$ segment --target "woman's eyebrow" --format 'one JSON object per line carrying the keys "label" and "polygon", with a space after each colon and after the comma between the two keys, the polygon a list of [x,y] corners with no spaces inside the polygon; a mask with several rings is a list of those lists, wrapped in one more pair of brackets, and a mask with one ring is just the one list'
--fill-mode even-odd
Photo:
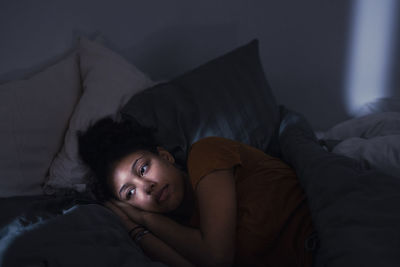
{"label": "woman's eyebrow", "polygon": [[142,156],[138,158],[137,158],[133,164],[131,170],[132,174],[136,168],[137,162],[144,157]]}

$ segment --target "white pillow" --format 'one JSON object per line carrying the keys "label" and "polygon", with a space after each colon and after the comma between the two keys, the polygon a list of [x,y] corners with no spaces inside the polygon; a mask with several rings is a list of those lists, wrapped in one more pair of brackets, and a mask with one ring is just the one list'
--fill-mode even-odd
{"label": "white pillow", "polygon": [[387,135],[385,136],[378,136],[368,139],[356,137],[348,138],[336,145],[332,151],[334,153],[344,155],[357,160],[361,163],[378,170],[391,176],[400,177],[400,135]]}
{"label": "white pillow", "polygon": [[44,187],[45,193],[50,194],[56,193],[60,189],[73,189],[80,192],[85,191],[87,185],[90,181],[87,176],[88,170],[81,160],[79,156],[77,132],[86,130],[90,124],[102,117],[112,115],[116,115],[132,95],[141,91],[154,84],[147,76],[120,56],[98,43],[89,40],[81,37],[79,50],[80,56],[80,67],[83,85],[83,94],[72,116],[68,130],[66,134],[64,146],[54,160],[50,168],[49,175]]}
{"label": "white pillow", "polygon": [[344,155],[357,160],[363,164],[376,169],[393,176],[400,177],[400,112],[381,112],[371,114],[364,116],[347,120],[336,125],[327,131],[319,133],[319,138],[327,140],[331,139],[341,141],[333,148],[332,152],[338,154]]}
{"label": "white pillow", "polygon": [[342,140],[353,137],[361,137],[367,139],[374,137],[380,136],[393,135],[400,135],[400,112],[381,112],[347,120],[336,125],[327,131],[323,132],[320,132],[318,137],[321,139],[325,139]]}
{"label": "white pillow", "polygon": [[385,98],[378,98],[371,102],[365,104],[356,112],[355,116],[358,117],[365,116],[371,114],[383,112],[400,112],[400,98],[398,97],[387,97]]}
{"label": "white pillow", "polygon": [[77,53],[74,52],[67,57],[26,80],[13,81],[0,85],[0,197],[7,197],[21,195],[34,195],[43,193],[41,188],[47,174],[48,169],[54,157],[61,147],[65,133],[67,129],[70,117],[82,92],[81,87]]}

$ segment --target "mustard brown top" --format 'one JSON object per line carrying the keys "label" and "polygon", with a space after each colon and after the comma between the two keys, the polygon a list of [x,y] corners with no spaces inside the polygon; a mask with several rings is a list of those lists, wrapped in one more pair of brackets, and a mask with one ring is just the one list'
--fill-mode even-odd
{"label": "mustard brown top", "polygon": [[[305,240],[313,232],[310,212],[308,208],[306,197],[292,168],[279,159],[268,155],[262,151],[250,146],[231,140],[219,137],[206,137],[192,145],[188,158],[188,172],[194,190],[202,178],[213,171],[218,170],[234,168],[234,178],[236,182],[237,208],[237,220],[235,266],[311,266],[312,257],[311,253],[305,250]],[[190,221],[193,227],[199,227],[198,210],[196,210]]]}

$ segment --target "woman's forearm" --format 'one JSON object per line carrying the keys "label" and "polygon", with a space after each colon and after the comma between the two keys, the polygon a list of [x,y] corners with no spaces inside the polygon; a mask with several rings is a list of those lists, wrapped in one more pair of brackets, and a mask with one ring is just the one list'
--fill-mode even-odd
{"label": "woman's forearm", "polygon": [[207,244],[207,242],[203,237],[199,229],[192,228],[184,226],[165,216],[153,213],[149,213],[144,217],[145,226],[169,246],[174,248],[176,251],[195,265],[206,266],[213,265],[215,257]]}
{"label": "woman's forearm", "polygon": [[182,266],[184,267],[195,266],[187,260],[181,255],[168,245],[158,238],[152,234],[146,234],[140,241],[140,245],[146,255],[154,261],[158,261],[163,263],[169,266],[175,266],[179,267]]}

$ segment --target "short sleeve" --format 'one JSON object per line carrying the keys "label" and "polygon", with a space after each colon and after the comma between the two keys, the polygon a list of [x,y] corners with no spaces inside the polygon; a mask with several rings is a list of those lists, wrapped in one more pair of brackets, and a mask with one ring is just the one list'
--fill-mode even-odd
{"label": "short sleeve", "polygon": [[187,163],[188,172],[193,188],[195,189],[202,178],[213,171],[218,170],[229,169],[241,165],[240,150],[240,143],[229,139],[218,137],[207,137],[193,144],[190,150]]}

